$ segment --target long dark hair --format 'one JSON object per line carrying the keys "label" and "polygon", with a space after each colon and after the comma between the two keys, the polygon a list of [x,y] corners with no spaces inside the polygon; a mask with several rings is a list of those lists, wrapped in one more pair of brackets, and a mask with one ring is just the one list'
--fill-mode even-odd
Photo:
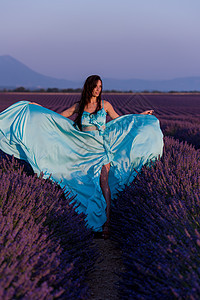
{"label": "long dark hair", "polygon": [[[81,121],[82,116],[85,106],[89,103],[91,98],[92,98],[92,93],[97,84],[98,80],[100,80],[102,84],[102,81],[100,77],[101,76],[96,75],[92,75],[88,77],[85,82],[83,88],[80,101],[79,102],[77,110],[77,114],[78,114],[75,120],[75,122],[78,126],[80,130],[82,130]],[[98,97],[97,98],[97,105],[96,109],[94,113],[97,113],[101,108],[101,98],[102,88],[101,91]]]}

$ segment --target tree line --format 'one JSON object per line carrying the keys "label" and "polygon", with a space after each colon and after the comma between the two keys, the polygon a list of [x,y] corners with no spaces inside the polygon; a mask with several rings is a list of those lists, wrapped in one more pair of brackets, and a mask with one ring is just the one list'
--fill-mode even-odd
{"label": "tree line", "polygon": [[[30,93],[34,92],[39,93],[80,93],[82,92],[82,88],[69,88],[63,89],[55,88],[51,88],[43,89],[45,88],[35,89],[28,89],[22,86],[18,87],[13,89],[7,88],[0,89],[0,92],[13,92],[26,93],[30,92]],[[112,89],[110,90],[103,90],[104,93],[200,93],[200,89],[199,91],[195,90],[191,91],[178,91],[174,90],[163,92],[164,91],[154,90],[148,91],[150,90],[136,91],[132,90],[124,91]]]}

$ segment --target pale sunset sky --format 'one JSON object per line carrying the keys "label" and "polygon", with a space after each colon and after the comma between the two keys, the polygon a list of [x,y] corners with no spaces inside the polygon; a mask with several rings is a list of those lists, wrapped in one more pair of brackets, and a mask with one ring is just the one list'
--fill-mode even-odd
{"label": "pale sunset sky", "polygon": [[81,80],[91,74],[98,74],[103,78],[129,79],[133,78],[144,79],[172,79],[177,77],[200,76],[200,19],[199,15],[200,9],[200,0],[194,0],[101,0],[1,0],[0,7],[0,55],[10,55],[35,71],[45,75],[72,80]]}

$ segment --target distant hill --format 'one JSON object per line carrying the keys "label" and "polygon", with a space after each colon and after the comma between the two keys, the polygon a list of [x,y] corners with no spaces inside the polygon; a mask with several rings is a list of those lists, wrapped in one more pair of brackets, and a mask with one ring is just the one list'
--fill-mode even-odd
{"label": "distant hill", "polygon": [[[3,55],[5,56],[0,56],[0,88],[7,88],[11,89],[22,86],[26,88],[32,89],[47,88],[53,88],[64,89],[71,88],[75,89],[78,88],[82,88],[83,83],[78,81],[72,81],[63,79],[59,79],[43,75],[30,69],[30,68],[25,65],[12,57],[8,55]],[[103,78],[103,86],[104,90],[133,91],[142,91],[146,90],[151,91],[161,91],[165,92],[170,91],[200,91],[200,77],[186,77],[184,78],[179,78],[168,80],[155,80],[129,79],[125,80],[117,79]]]}
{"label": "distant hill", "polygon": [[37,88],[57,88],[61,89],[68,88],[77,88],[81,87],[81,83],[67,80],[54,78],[47,76],[43,75],[32,70],[28,67],[22,63],[12,57],[8,55],[3,55],[5,56],[0,56],[0,88],[14,88],[22,86],[26,88],[34,89]]}

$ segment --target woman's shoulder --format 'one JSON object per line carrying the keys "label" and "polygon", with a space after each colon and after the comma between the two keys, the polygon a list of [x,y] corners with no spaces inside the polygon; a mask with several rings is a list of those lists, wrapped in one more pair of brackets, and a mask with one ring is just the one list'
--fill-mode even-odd
{"label": "woman's shoulder", "polygon": [[109,101],[108,101],[104,99],[102,101],[102,106],[105,106],[103,107],[110,105]]}
{"label": "woman's shoulder", "polygon": [[118,117],[119,117],[118,113],[116,113],[112,105],[109,101],[105,100],[104,101],[104,109],[106,112],[107,113],[108,113],[111,118],[114,119]]}
{"label": "woman's shoulder", "polygon": [[107,107],[109,110],[110,106],[111,108],[112,106],[109,101],[105,100],[102,100],[102,107],[103,105],[106,111]]}

